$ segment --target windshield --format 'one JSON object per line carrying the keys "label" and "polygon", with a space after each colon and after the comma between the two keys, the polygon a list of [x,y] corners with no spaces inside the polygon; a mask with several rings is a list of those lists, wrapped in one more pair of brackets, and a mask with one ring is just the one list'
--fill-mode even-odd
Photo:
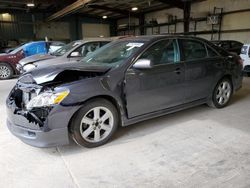
{"label": "windshield", "polygon": [[114,67],[118,66],[126,59],[130,57],[141,48],[144,44],[144,42],[123,41],[118,41],[120,42],[116,42],[108,44],[94,52],[88,56],[84,58],[83,58],[81,62],[87,65],[100,66],[107,66]]}
{"label": "windshield", "polygon": [[23,49],[24,45],[19,45],[21,46],[16,47],[14,50],[9,53],[10,54],[15,54],[21,50]]}
{"label": "windshield", "polygon": [[50,54],[57,56],[61,56],[68,52],[73,48],[80,45],[81,43],[82,42],[75,41],[73,42],[72,42],[60,48],[52,53]]}

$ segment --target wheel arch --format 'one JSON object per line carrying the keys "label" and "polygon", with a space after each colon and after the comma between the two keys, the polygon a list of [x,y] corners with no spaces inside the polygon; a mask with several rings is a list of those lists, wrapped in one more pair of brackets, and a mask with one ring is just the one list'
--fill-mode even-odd
{"label": "wheel arch", "polygon": [[221,80],[225,79],[229,79],[229,80],[231,83],[232,87],[232,91],[234,91],[234,86],[233,79],[231,74],[225,74],[219,81],[218,79],[217,85]]}
{"label": "wheel arch", "polygon": [[121,102],[118,101],[115,97],[108,95],[99,95],[92,97],[88,99],[81,103],[79,108],[74,113],[70,119],[69,123],[68,124],[69,133],[70,131],[71,133],[70,126],[74,118],[77,114],[84,104],[92,100],[99,99],[104,99],[112,103],[115,107],[118,113],[119,119],[119,125],[122,126],[123,124],[123,119],[122,117],[124,113],[124,108]]}

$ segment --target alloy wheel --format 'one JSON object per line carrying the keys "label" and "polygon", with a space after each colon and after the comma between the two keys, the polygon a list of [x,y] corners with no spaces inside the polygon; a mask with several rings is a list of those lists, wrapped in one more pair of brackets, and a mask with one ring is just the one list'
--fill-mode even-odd
{"label": "alloy wheel", "polygon": [[8,67],[4,65],[0,65],[0,77],[1,79],[5,79],[9,77],[10,77],[11,73],[11,71]]}
{"label": "alloy wheel", "polygon": [[225,81],[221,82],[217,89],[216,95],[216,99],[218,103],[218,104],[222,105],[226,104],[229,100],[231,95],[232,90],[231,85],[228,81]]}
{"label": "alloy wheel", "polygon": [[108,108],[98,106],[100,107],[95,107],[89,110],[84,116],[81,121],[80,130],[81,135],[83,139],[89,142],[96,143],[101,141],[105,139],[110,133],[111,132],[114,125],[114,118],[112,113]]}

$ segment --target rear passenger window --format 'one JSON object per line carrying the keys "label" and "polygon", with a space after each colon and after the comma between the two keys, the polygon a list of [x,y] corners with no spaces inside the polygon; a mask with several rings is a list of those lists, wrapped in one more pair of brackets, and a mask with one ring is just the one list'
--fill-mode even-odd
{"label": "rear passenger window", "polygon": [[208,46],[207,45],[208,56],[211,57],[217,57],[218,55],[215,51]]}
{"label": "rear passenger window", "polygon": [[220,46],[221,47],[225,49],[229,49],[230,47],[230,42],[224,41],[226,42],[222,42]]}
{"label": "rear passenger window", "polygon": [[190,40],[182,40],[182,44],[183,50],[184,60],[186,61],[199,59],[208,57],[207,56],[207,53],[206,48],[204,44],[198,41]]}
{"label": "rear passenger window", "polygon": [[231,47],[234,48],[241,47],[243,45],[239,42],[234,41],[231,43]]}

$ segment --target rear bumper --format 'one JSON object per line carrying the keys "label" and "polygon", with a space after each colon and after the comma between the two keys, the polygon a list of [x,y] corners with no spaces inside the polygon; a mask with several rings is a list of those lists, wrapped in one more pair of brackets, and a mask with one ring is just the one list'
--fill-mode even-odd
{"label": "rear bumper", "polygon": [[54,146],[63,145],[69,144],[68,130],[66,126],[66,128],[62,128],[54,129],[48,131],[36,130],[31,129],[22,127],[15,124],[9,119],[7,119],[7,126],[10,132],[24,142],[32,146],[39,147],[50,147]]}

